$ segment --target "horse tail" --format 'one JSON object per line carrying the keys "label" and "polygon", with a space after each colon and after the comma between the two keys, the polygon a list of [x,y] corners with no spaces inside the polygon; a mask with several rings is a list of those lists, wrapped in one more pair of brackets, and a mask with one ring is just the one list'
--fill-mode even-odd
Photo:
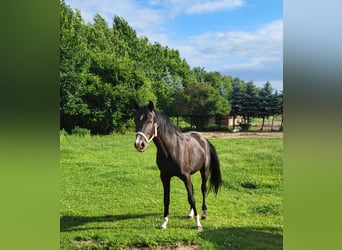
{"label": "horse tail", "polygon": [[218,192],[221,185],[222,185],[222,181],[220,167],[220,161],[216,152],[216,150],[214,146],[208,141],[210,148],[210,152],[211,156],[210,161],[210,184],[209,191],[211,190],[215,191],[214,192],[216,196]]}

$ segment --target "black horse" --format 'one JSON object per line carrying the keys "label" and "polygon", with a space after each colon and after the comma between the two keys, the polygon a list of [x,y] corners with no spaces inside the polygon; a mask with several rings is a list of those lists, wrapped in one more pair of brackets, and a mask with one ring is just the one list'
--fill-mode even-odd
{"label": "black horse", "polygon": [[167,117],[155,111],[153,102],[151,101],[146,105],[141,107],[135,102],[136,113],[135,117],[136,133],[136,140],[134,146],[140,152],[144,152],[151,141],[155,143],[157,150],[156,162],[160,171],[160,177],[163,184],[164,192],[164,220],[161,226],[162,229],[165,229],[168,222],[170,195],[170,183],[171,177],[176,176],[180,178],[184,183],[187,190],[190,207],[189,217],[195,216],[197,230],[202,228],[196,208],[194,196],[193,187],[191,180],[191,175],[200,170],[202,181],[201,189],[203,198],[202,208],[203,212],[202,219],[207,219],[206,194],[207,190],[206,183],[210,172],[210,187],[216,195],[222,183],[220,168],[220,162],[214,146],[203,136],[197,132],[191,132],[183,133],[169,121]]}

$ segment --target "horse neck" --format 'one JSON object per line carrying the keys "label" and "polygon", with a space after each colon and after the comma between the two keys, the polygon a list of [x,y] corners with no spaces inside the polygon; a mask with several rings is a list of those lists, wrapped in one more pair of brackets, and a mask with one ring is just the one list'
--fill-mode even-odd
{"label": "horse neck", "polygon": [[158,151],[162,153],[167,157],[168,157],[172,156],[169,154],[173,151],[169,149],[172,145],[171,141],[174,141],[176,138],[178,133],[175,133],[174,129],[172,129],[169,132],[169,128],[173,126],[173,125],[169,123],[169,121],[157,114],[158,133],[157,137],[153,139]]}

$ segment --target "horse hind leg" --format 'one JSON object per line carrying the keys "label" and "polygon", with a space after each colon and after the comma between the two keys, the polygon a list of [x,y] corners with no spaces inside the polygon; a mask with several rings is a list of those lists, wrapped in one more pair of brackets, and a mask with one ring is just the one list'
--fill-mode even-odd
{"label": "horse hind leg", "polygon": [[202,182],[201,187],[203,201],[202,204],[202,219],[207,219],[208,215],[207,214],[206,197],[207,189],[206,183],[208,178],[209,172],[205,170],[205,168],[204,167],[201,171]]}
{"label": "horse hind leg", "polygon": [[188,195],[188,201],[190,205],[190,206],[193,210],[194,211],[194,215],[196,223],[196,227],[198,230],[202,230],[202,226],[200,222],[200,217],[198,214],[196,209],[194,196],[193,189],[193,184],[192,186],[190,175],[184,176],[182,179],[186,187]]}
{"label": "horse hind leg", "polygon": [[[188,214],[188,218],[191,219],[194,217],[194,210],[191,206],[190,204],[190,209]],[[194,192],[193,183],[192,185],[192,193],[194,197]]]}

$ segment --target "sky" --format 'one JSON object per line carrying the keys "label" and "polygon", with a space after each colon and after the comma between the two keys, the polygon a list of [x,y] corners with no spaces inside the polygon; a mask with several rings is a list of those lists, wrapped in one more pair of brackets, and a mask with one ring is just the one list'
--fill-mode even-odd
{"label": "sky", "polygon": [[80,10],[84,21],[92,24],[94,15],[98,12],[107,22],[111,28],[114,15],[122,17],[135,29],[139,37],[146,36],[151,43],[157,42],[164,46],[178,50],[182,58],[185,58],[191,67],[201,67],[208,72],[217,71],[224,75],[229,75],[245,81],[253,81],[256,86],[261,86],[268,80],[275,90],[283,91],[283,1],[275,0],[154,0],[64,0],[71,8]]}

